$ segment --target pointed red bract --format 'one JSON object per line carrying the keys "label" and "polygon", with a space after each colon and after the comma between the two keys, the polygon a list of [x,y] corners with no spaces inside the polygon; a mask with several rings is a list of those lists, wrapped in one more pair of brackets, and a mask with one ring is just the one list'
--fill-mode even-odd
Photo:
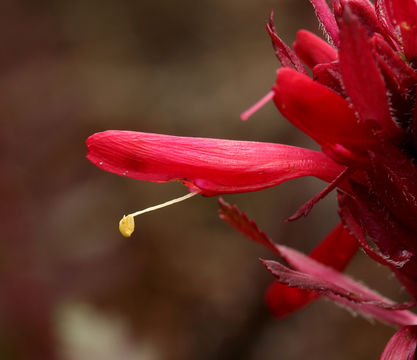
{"label": "pointed red bract", "polygon": [[[339,271],[343,271],[351,260],[358,248],[358,244],[355,238],[346,231],[343,226],[339,224],[308,256]],[[266,301],[274,316],[279,317],[286,316],[311,302],[319,297],[318,293],[288,286],[275,281],[267,290],[265,295]]]}
{"label": "pointed red bract", "polygon": [[286,221],[288,222],[296,220],[303,216],[306,217],[312,209],[315,204],[326,197],[329,193],[342,184],[352,173],[351,168],[347,168],[340,174],[319,193],[311,199],[305,203],[290,217]]}
{"label": "pointed red bract", "polygon": [[348,6],[345,6],[340,22],[340,46],[339,53],[341,72],[347,93],[360,117],[363,123],[370,123],[372,127],[383,129],[388,136],[392,137],[399,136],[401,132],[392,119],[389,109],[385,85],[376,64],[372,51],[372,47],[368,38],[365,30],[358,20],[353,14]]}
{"label": "pointed red bract", "polygon": [[279,36],[277,35],[274,23],[274,14],[275,13],[271,12],[269,22],[266,24],[266,28],[271,38],[272,43],[276,56],[281,63],[283,67],[289,67],[289,68],[293,67],[298,71],[302,73],[307,74],[307,72],[301,61],[295,52],[283,42]]}
{"label": "pointed red bract", "polygon": [[178,180],[182,181],[193,191],[198,191],[204,195],[213,195],[225,193],[245,192],[258,190],[276,185],[284,181],[305,176],[315,176],[330,183],[344,168],[323,154],[310,150],[279,144],[201,138],[183,137],[127,131],[107,131],[101,133],[97,133],[88,138],[87,143],[88,153],[87,158],[96,165],[104,170],[120,175],[146,181],[163,182]]}
{"label": "pointed red bract", "polygon": [[[340,224],[310,253],[311,257],[327,265],[339,270],[343,270],[350,261],[356,252],[358,246],[356,240],[345,231]],[[275,281],[271,285],[267,290],[265,294],[266,302],[274,315],[277,317],[284,317],[306,305],[321,295],[311,291],[292,287]],[[274,242],[261,230],[260,230],[255,222],[251,220],[234,205],[232,206],[219,197],[219,203],[220,207],[219,214],[221,219],[250,239],[268,248],[273,252],[277,252],[277,248]]]}
{"label": "pointed red bract", "polygon": [[343,223],[349,231],[356,239],[364,251],[369,257],[383,265],[392,266],[400,268],[404,266],[404,264],[410,260],[411,254],[407,253],[403,254],[400,254],[405,255],[394,259],[384,255],[377,249],[370,245],[366,239],[364,231],[354,217],[351,210],[349,201],[353,201],[347,194],[339,193],[338,200],[339,198],[339,214],[341,218]]}
{"label": "pointed red bract", "polygon": [[334,17],[330,10],[328,4],[327,6],[326,0],[310,0],[310,2],[314,8],[314,9],[321,24],[334,44],[338,46],[339,40],[338,28]]}
{"label": "pointed red bract", "polygon": [[416,65],[417,57],[417,2],[414,0],[392,0],[392,6],[396,25],[400,28],[404,52],[408,60]]}
{"label": "pointed red bract", "polygon": [[279,248],[285,259],[295,270],[289,268],[275,261],[265,260],[263,262],[266,267],[280,282],[289,286],[295,287],[316,292],[329,298],[335,302],[360,313],[366,317],[372,317],[377,319],[382,322],[402,326],[412,324],[417,324],[417,315],[403,309],[409,308],[415,306],[414,302],[405,303],[396,305],[362,285],[329,268],[328,268],[301,254],[292,249],[281,246]]}
{"label": "pointed red bract", "polygon": [[[268,269],[276,278],[279,282],[289,286],[313,291],[326,296],[336,302],[353,309],[366,316],[374,317],[381,321],[399,325],[417,324],[417,316],[410,312],[402,310],[416,305],[413,301],[405,304],[395,304],[362,285],[345,276],[339,272],[293,249],[274,243],[263,231],[259,229],[255,222],[239,211],[236,206],[231,206],[224,201],[220,201],[221,208],[220,213],[221,218],[233,227],[254,241],[266,246],[286,262],[291,268],[274,261],[262,261]],[[317,250],[316,256],[322,256],[321,250]],[[295,305],[304,305],[298,301]],[[346,257],[341,257],[345,261]]]}
{"label": "pointed red bract", "polygon": [[387,34],[390,34],[391,38],[394,40],[393,43],[396,49],[400,49],[396,42],[400,37],[400,31],[396,28],[395,23],[393,12],[392,4],[392,0],[376,0],[375,3],[376,13],[379,21],[386,31]]}
{"label": "pointed red bract", "polygon": [[355,195],[352,196],[344,194],[340,194],[339,199],[340,208],[344,211],[349,211],[352,216],[361,228],[363,233],[367,234],[372,240],[386,261],[392,266],[396,268],[402,268],[411,258],[412,252],[409,246],[416,242],[413,234],[405,228],[401,226],[388,210],[386,207],[379,203],[374,193],[369,192],[367,188],[359,184],[351,183]]}
{"label": "pointed red bract", "polygon": [[[413,195],[417,193],[417,168],[411,159],[407,157],[395,147],[386,145],[382,145],[380,149],[376,149],[369,152],[372,166],[370,180],[373,190],[377,192],[381,201],[389,210],[392,215],[403,225],[417,234],[417,198]],[[417,252],[417,246],[414,239],[410,245],[414,245],[413,251]]]}
{"label": "pointed red bract", "polygon": [[410,117],[410,111],[414,106],[414,97],[417,81],[417,76],[415,72],[379,34],[374,34],[371,40],[375,57],[385,83],[392,116],[395,121],[401,128],[406,129],[410,126],[412,120]]}

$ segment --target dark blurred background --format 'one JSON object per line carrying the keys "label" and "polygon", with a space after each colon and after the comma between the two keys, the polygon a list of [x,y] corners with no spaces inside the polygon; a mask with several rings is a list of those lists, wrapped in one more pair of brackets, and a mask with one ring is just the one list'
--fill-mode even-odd
{"label": "dark blurred background", "polygon": [[[1,166],[0,311],[0,360],[97,360],[280,359],[377,359],[394,329],[358,318],[322,299],[291,317],[278,321],[271,318],[263,302],[264,289],[273,279],[259,263],[258,257],[273,258],[271,254],[241,236],[218,219],[216,198],[197,198],[138,218],[135,234],[128,240],[118,234],[117,223],[122,215],[187,193],[181,184],[151,184],[120,177],[99,170],[86,160],[85,140],[91,133],[108,129],[128,129],[191,136],[215,137],[278,142],[315,148],[314,144],[285,121],[270,103],[244,124],[238,115],[270,89],[278,67],[264,25],[270,11],[275,9],[278,32],[291,45],[299,28],[320,32],[308,0],[199,0],[155,1],[112,0],[36,1],[2,0],[0,4],[0,162]],[[335,194],[318,204],[309,217],[287,225],[282,221],[325,185],[314,179],[300,179],[261,192],[224,197],[249,214],[275,240],[308,252],[337,222]],[[388,273],[359,254],[347,272],[398,300],[405,297]]]}

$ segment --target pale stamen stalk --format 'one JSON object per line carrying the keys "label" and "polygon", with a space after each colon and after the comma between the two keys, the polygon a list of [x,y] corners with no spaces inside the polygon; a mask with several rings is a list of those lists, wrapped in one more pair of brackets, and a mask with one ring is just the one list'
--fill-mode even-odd
{"label": "pale stamen stalk", "polygon": [[241,120],[245,121],[257,111],[261,108],[273,98],[275,93],[272,89],[270,92],[269,92],[262,98],[256,103],[247,110],[243,112],[240,116]]}
{"label": "pale stamen stalk", "polygon": [[145,209],[123,216],[119,223],[119,230],[121,234],[125,237],[130,237],[133,232],[135,227],[134,218],[136,216],[162,208],[176,203],[181,202],[198,194],[200,192],[191,192],[181,197],[168,201],[164,203],[149,207]]}

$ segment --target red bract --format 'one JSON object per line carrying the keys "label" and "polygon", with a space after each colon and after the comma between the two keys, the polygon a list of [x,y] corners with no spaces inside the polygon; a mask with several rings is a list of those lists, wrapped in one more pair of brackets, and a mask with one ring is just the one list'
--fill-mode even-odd
{"label": "red bract", "polygon": [[[368,0],[332,0],[330,9],[325,0],[310,0],[329,39],[329,44],[307,31],[300,31],[292,50],[276,34],[272,16],[267,26],[275,52],[283,67],[279,69],[273,89],[261,102],[272,98],[282,114],[299,129],[313,138],[322,147],[322,153],[285,145],[211,139],[189,138],[121,131],[110,131],[92,135],[87,141],[89,159],[104,170],[142,180],[159,182],[181,180],[194,192],[208,195],[259,190],[301,176],[315,176],[329,183],[328,187],[301,208],[290,220],[306,215],[314,203],[338,187],[339,212],[342,223],[308,257],[292,249],[274,244],[257,226],[236,208],[221,201],[221,218],[248,237],[266,246],[289,266],[273,261],[262,261],[277,280],[267,292],[267,301],[276,316],[284,316],[322,295],[367,316],[404,327],[392,338],[381,359],[410,359],[415,357],[417,317],[404,309],[414,306],[417,295],[417,123],[416,89],[417,75],[414,69],[417,64],[417,0],[375,0],[375,6]],[[411,296],[410,302],[396,305],[341,274],[359,245],[376,262],[389,267]],[[309,76],[305,66],[312,68],[313,78]],[[259,104],[244,114],[246,119]]]}

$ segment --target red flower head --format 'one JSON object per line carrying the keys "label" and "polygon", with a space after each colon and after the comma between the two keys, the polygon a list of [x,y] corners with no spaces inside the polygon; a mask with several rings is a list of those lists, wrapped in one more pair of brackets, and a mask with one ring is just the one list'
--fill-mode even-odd
{"label": "red flower head", "polygon": [[[404,327],[393,337],[382,355],[383,359],[414,359],[417,340],[417,316],[405,309],[414,306],[417,295],[417,114],[416,106],[417,64],[417,0],[375,0],[375,7],[369,0],[332,0],[330,9],[325,0],[310,0],[329,39],[329,43],[304,30],[299,31],[292,51],[277,35],[271,18],[267,26],[276,55],[282,64],[271,92],[259,103],[241,115],[244,120],[271,98],[281,113],[298,128],[313,138],[322,147],[322,153],[286,145],[226,140],[191,138],[123,131],[108,131],[92,135],[87,141],[88,159],[104,170],[141,180],[160,182],[180,180],[194,193],[210,196],[228,193],[255,191],[301,176],[315,176],[329,183],[323,191],[303,206],[289,220],[308,214],[313,204],[337,187],[341,222],[309,256],[273,243],[257,226],[235,207],[220,200],[220,217],[249,238],[266,246],[288,264],[264,260],[264,264],[277,280],[267,291],[267,301],[276,316],[284,316],[321,295],[326,296],[365,315]],[[394,304],[340,273],[355,253],[359,245],[373,259],[389,267],[413,298],[409,303]],[[305,65],[311,69],[313,76],[309,76]]]}

